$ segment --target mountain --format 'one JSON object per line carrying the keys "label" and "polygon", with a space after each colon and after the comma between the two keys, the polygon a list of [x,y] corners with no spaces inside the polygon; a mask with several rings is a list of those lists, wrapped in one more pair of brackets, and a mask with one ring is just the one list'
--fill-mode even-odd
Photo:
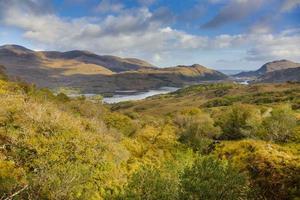
{"label": "mountain", "polygon": [[289,81],[294,82],[300,82],[300,66],[296,68],[283,69],[270,72],[269,72],[259,77],[256,81],[257,82],[273,83],[278,82],[285,82]]}
{"label": "mountain", "polygon": [[300,67],[300,63],[296,63],[288,60],[279,60],[277,61],[269,62],[263,65],[262,67],[255,71],[243,72],[233,75],[236,77],[258,77],[274,71],[286,69]]}
{"label": "mountain", "polygon": [[165,68],[158,68],[147,62],[136,58],[123,58],[105,55],[105,56],[98,55],[91,52],[75,50],[66,52],[50,51],[34,51],[18,45],[5,45],[0,47],[0,64],[6,68],[5,72],[10,78],[17,77],[24,81],[34,83],[40,87],[48,87],[52,89],[56,89],[62,87],[72,88],[84,93],[110,93],[119,90],[145,90],[152,89],[164,86],[182,86],[188,84],[193,84],[202,81],[206,81],[225,80],[227,76],[219,72],[200,65],[184,66],[180,66]]}
{"label": "mountain", "polygon": [[[5,45],[0,47],[0,57],[2,62],[6,62],[8,66],[12,61],[14,66],[18,61],[22,62],[19,64],[26,64],[29,62],[33,62],[34,65],[39,64],[38,68],[39,67],[47,67],[66,68],[67,70],[71,67],[69,62],[76,65],[80,64],[79,68],[85,67],[81,65],[92,65],[87,67],[90,68],[96,65],[106,69],[104,71],[105,74],[113,72],[118,72],[136,70],[149,67],[155,67],[147,62],[142,60],[131,58],[122,58],[114,56],[102,56],[86,51],[81,51],[77,50],[65,52],[49,51],[38,51],[36,52],[21,46],[15,45]],[[14,60],[9,60],[8,57],[14,58]],[[101,73],[102,72],[96,69],[97,73]]]}

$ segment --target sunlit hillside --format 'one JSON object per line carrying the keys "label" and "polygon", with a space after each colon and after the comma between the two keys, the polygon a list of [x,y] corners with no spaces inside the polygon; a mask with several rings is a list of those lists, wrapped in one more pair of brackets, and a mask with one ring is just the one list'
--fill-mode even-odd
{"label": "sunlit hillside", "polygon": [[[109,107],[102,104],[100,97],[87,99],[82,97],[71,99],[62,93],[55,95],[46,89],[37,89],[33,86],[22,83],[9,82],[3,79],[0,83],[0,140],[1,144],[0,163],[1,169],[0,190],[2,198],[27,199],[190,199],[218,199],[218,195],[224,195],[226,199],[253,199],[251,197],[269,199],[290,199],[299,196],[300,167],[299,124],[299,84],[245,86],[220,84],[185,88],[172,94],[160,96],[134,103],[125,103]],[[231,100],[225,97],[229,94],[236,94]],[[155,110],[153,104],[159,109]],[[286,98],[280,97],[284,94]]]}

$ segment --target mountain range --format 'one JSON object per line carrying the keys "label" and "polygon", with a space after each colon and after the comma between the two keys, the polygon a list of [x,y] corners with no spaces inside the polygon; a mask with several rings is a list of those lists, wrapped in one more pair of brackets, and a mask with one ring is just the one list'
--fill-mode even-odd
{"label": "mountain range", "polygon": [[254,82],[266,82],[270,83],[275,82],[298,81],[300,81],[300,63],[293,62],[288,60],[276,60],[278,61],[269,62],[263,65],[262,67],[255,71],[242,72],[235,75],[233,76],[243,78],[249,78],[253,79]]}
{"label": "mountain range", "polygon": [[53,89],[64,87],[78,90],[84,93],[108,93],[120,90],[146,90],[166,86],[172,86],[179,87],[188,84],[192,84],[201,81],[215,81],[227,79],[227,76],[222,73],[197,64],[190,66],[178,66],[166,68],[159,68],[145,61],[134,58],[122,58],[114,56],[103,56],[95,54],[91,52],[75,50],[66,52],[50,51],[34,51],[18,45],[5,45],[0,47],[0,65],[4,65],[6,74],[12,78],[14,77],[25,81],[34,83],[40,87],[47,87]]}
{"label": "mountain range", "polygon": [[[64,52],[54,51],[34,51],[18,45],[5,45],[0,47],[0,65],[5,66],[1,68],[10,79],[18,79],[27,82],[34,83],[39,87],[46,87],[55,90],[66,88],[82,93],[92,93],[111,94],[121,90],[131,90],[142,91],[167,86],[180,87],[201,82],[214,81],[221,81],[228,80],[228,76],[218,71],[196,64],[190,66],[180,65],[172,67],[162,68],[157,67],[151,64],[146,61],[134,58],[123,58],[115,56],[105,55],[98,55],[88,51],[84,51],[76,50]],[[279,60],[264,64],[262,67],[255,71],[241,72],[232,77],[250,79],[254,82],[275,82],[300,81],[300,64],[287,60]]]}

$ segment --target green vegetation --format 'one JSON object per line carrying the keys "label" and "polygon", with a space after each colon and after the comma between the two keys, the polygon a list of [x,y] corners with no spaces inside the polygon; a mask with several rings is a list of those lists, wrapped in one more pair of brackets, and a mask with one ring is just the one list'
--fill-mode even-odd
{"label": "green vegetation", "polygon": [[55,95],[46,89],[39,89],[29,84],[9,82],[3,78],[0,82],[0,199],[114,199],[118,200],[133,199],[163,200],[189,199],[193,200],[204,199],[244,199],[300,199],[300,124],[300,111],[298,106],[300,84],[262,85],[243,86],[232,84],[199,85],[183,89],[171,94],[163,95],[136,102],[126,102],[110,106],[103,105],[100,97],[92,99],[82,97],[70,98],[63,93]]}
{"label": "green vegetation", "polygon": [[231,165],[226,162],[219,161],[219,160],[212,157],[205,157],[197,159],[191,168],[187,168],[184,172],[181,179],[182,190],[180,195],[182,199],[205,199],[209,200],[222,199],[246,199],[248,194],[248,188],[246,175],[233,168]]}

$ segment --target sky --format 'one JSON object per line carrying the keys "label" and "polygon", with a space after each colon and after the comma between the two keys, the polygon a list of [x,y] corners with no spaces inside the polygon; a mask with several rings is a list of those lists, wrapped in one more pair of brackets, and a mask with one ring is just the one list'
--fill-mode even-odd
{"label": "sky", "polygon": [[80,50],[85,50],[104,55],[114,55],[124,57],[133,57],[146,60],[159,67],[164,67],[180,65],[201,64],[216,69],[232,69],[251,70],[259,68],[264,63],[275,60],[284,59],[300,62],[300,0],[0,0],[0,45],[9,44],[18,44],[36,50],[55,50],[59,51]]}

